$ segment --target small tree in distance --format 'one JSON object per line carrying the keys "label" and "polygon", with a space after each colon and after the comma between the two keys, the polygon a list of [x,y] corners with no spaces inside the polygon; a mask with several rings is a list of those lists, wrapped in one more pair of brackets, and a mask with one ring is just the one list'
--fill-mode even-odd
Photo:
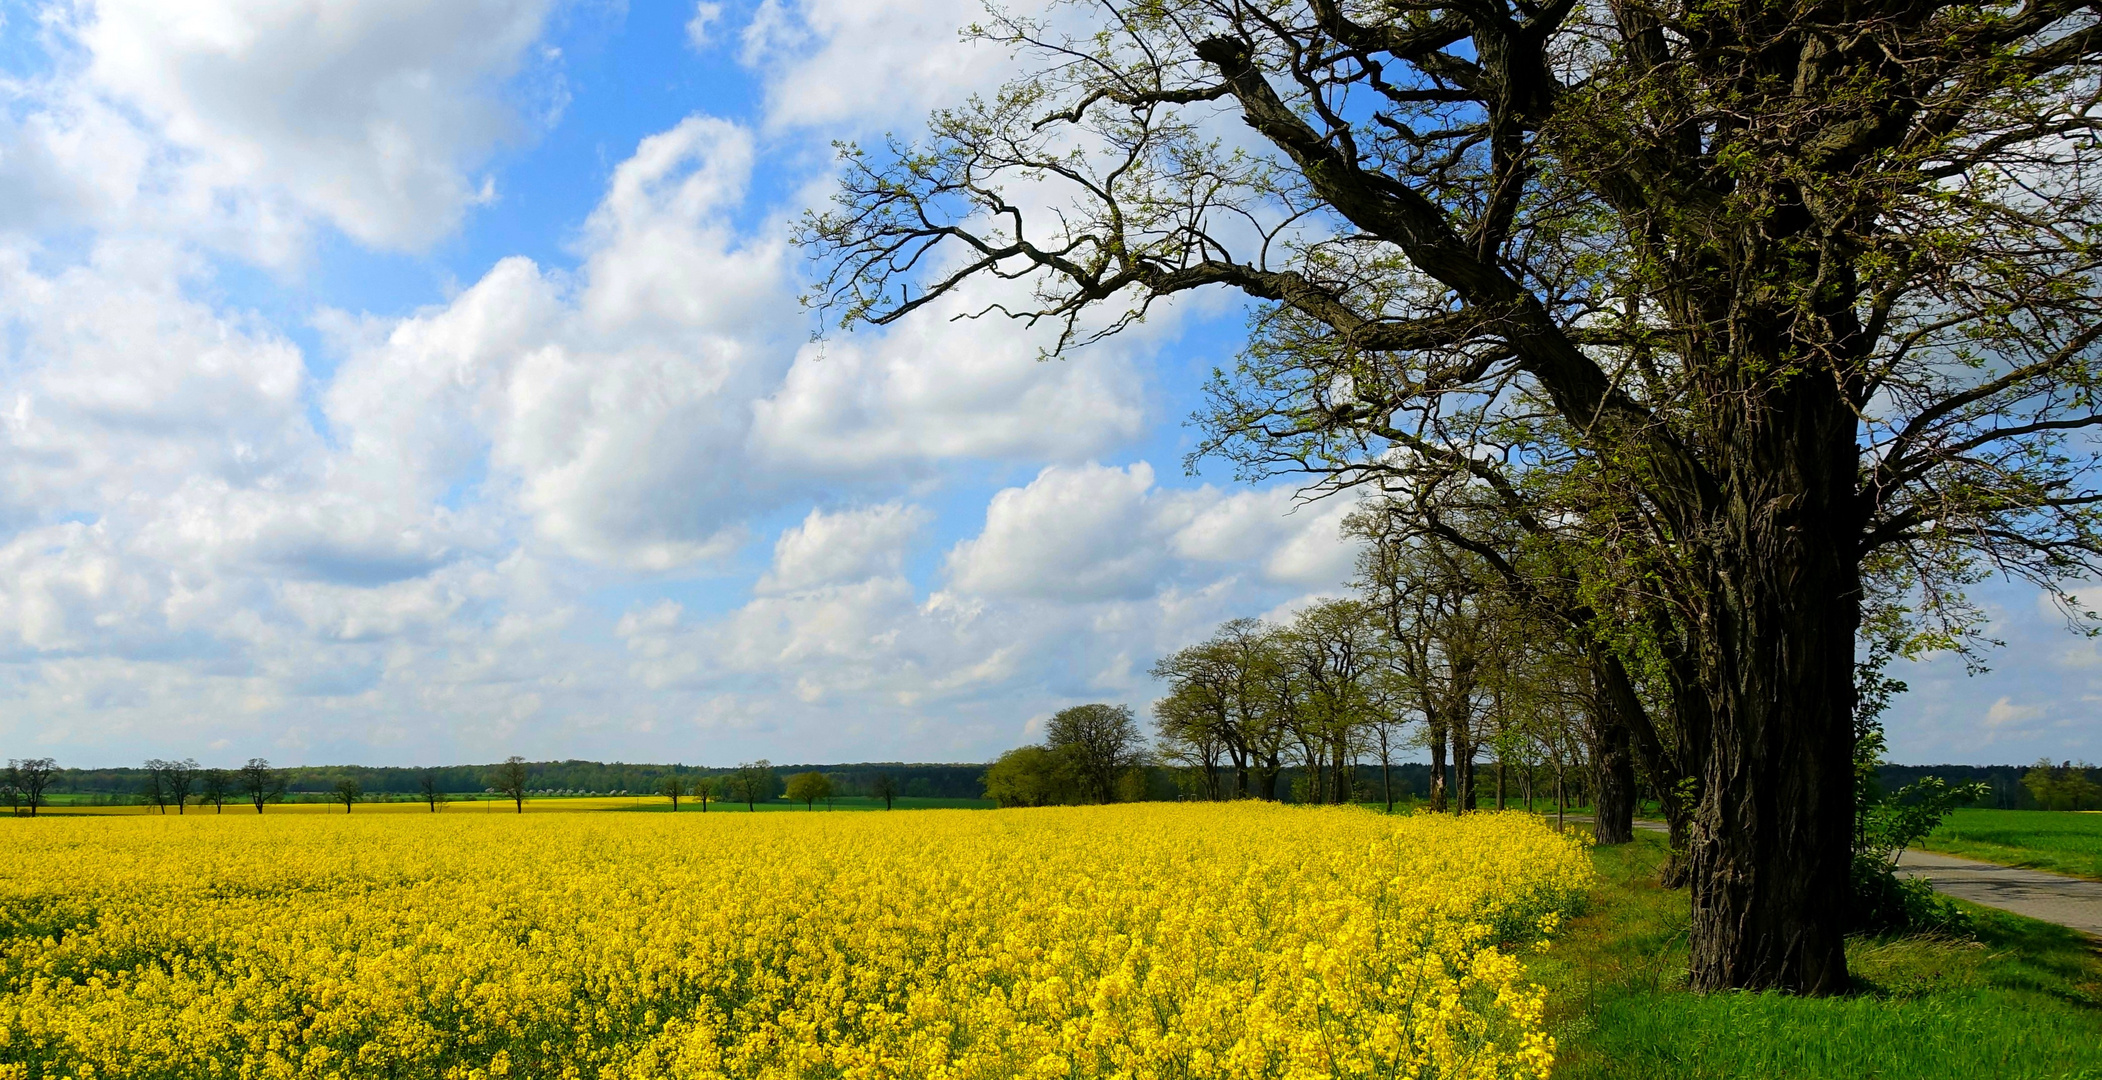
{"label": "small tree in distance", "polygon": [[351,812],[354,803],[362,797],[362,786],[356,779],[344,778],[337,780],[333,787],[334,797],[344,805],[347,813]]}
{"label": "small tree in distance", "polygon": [[201,770],[196,759],[188,758],[161,762],[170,800],[176,805],[179,815],[183,814],[199,779]]}
{"label": "small tree in distance", "polygon": [[898,784],[896,778],[888,773],[881,773],[875,777],[872,784],[871,793],[884,801],[886,810],[892,809],[893,800],[898,795]]}
{"label": "small tree in distance", "polygon": [[250,758],[240,771],[240,782],[242,790],[254,806],[257,813],[262,814],[266,803],[282,799],[286,786],[285,778],[281,772],[272,768],[266,758]]}
{"label": "small tree in distance", "polygon": [[159,759],[149,759],[143,764],[144,777],[141,783],[140,793],[149,805],[156,807],[164,816],[169,795],[166,771],[164,767],[167,763]]}
{"label": "small tree in distance", "polygon": [[226,770],[214,768],[203,770],[199,775],[200,801],[214,805],[216,813],[223,813],[224,802],[233,792],[233,779]]}
{"label": "small tree in distance", "polygon": [[772,798],[775,779],[770,761],[762,759],[741,766],[729,777],[729,790],[738,800],[747,802],[748,811],[756,811],[756,801],[765,798]]}
{"label": "small tree in distance", "polygon": [[671,812],[677,812],[680,798],[687,792],[687,786],[685,778],[674,772],[661,778],[658,784],[658,792],[669,798]]}
{"label": "small tree in distance", "polygon": [[521,814],[528,780],[528,772],[525,759],[518,755],[511,755],[492,773],[490,785],[497,791],[512,798],[517,812]]}
{"label": "small tree in distance", "polygon": [[822,772],[811,771],[797,774],[790,778],[787,784],[787,794],[791,800],[805,802],[807,809],[814,809],[814,802],[820,799],[829,800],[833,787],[831,780]]}
{"label": "small tree in distance", "polygon": [[719,782],[717,778],[708,776],[693,778],[688,787],[688,794],[699,803],[702,813],[706,812],[710,799],[716,795]]}
{"label": "small tree in distance", "polygon": [[45,802],[45,791],[57,769],[54,758],[9,759],[6,772],[7,785],[15,792],[12,798],[26,805],[32,818],[37,816],[38,808]]}
{"label": "small tree in distance", "polygon": [[419,791],[422,798],[429,805],[430,812],[435,813],[441,804],[448,800],[441,787],[439,775],[435,770],[426,770],[419,776]]}

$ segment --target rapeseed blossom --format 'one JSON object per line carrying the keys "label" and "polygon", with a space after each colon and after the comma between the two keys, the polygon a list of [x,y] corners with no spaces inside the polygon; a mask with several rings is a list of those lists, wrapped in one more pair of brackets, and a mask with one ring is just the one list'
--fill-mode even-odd
{"label": "rapeseed blossom", "polygon": [[799,1078],[1541,1077],[1553,1060],[1538,988],[1525,983],[1516,950],[1549,934],[1589,880],[1581,846],[1520,815],[1389,818],[1348,808],[1162,804],[1087,808],[875,814],[220,816],[0,820],[0,1079],[99,1078]]}

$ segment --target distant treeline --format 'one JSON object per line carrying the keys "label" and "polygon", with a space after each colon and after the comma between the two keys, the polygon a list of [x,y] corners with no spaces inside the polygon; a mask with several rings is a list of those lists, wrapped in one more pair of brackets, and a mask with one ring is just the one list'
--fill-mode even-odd
{"label": "distant treeline", "polygon": [[[2035,794],[2035,784],[2025,782],[2039,765],[1942,765],[1910,766],[1883,764],[1877,770],[1884,789],[1893,791],[1925,776],[1938,776],[1951,784],[1982,782],[1990,788],[1990,794],[1980,805],[1998,809],[2042,809]],[[2075,764],[2068,771],[2084,775],[2090,782],[2102,783],[2102,769]]]}
{"label": "distant treeline", "polygon": [[[492,786],[497,763],[429,767],[305,766],[283,768],[288,793],[331,793],[340,780],[354,781],[367,794],[417,794],[423,775],[436,773],[440,789],[451,794],[481,792]],[[771,766],[778,776],[816,770],[833,779],[836,795],[869,795],[875,777],[887,773],[897,781],[902,796],[926,798],[982,798],[982,764],[858,763],[853,764],[784,764]],[[535,791],[655,793],[661,779],[674,773],[693,778],[728,775],[735,768],[566,760],[528,763],[528,787]],[[60,769],[49,789],[55,793],[131,795],[145,788],[148,778],[145,768]]]}
{"label": "distant treeline", "polygon": [[[920,798],[983,798],[985,765],[877,762],[842,764],[780,764],[772,767],[780,777],[810,771],[826,774],[841,797],[871,795],[876,777],[887,774],[897,781],[901,795]],[[450,793],[482,792],[488,787],[497,763],[433,767],[304,766],[285,768],[288,793],[329,794],[339,780],[355,780],[365,793],[414,795],[424,774],[436,772],[441,789]],[[529,785],[535,791],[655,793],[662,778],[675,772],[688,777],[725,776],[735,768],[572,760],[528,763]],[[1884,765],[1877,770],[1885,790],[1895,790],[1928,775],[1941,777],[1951,783],[1987,783],[1991,793],[1984,805],[2005,809],[2037,809],[2039,804],[2023,781],[2034,765]],[[59,769],[50,788],[55,793],[135,795],[147,784],[144,768]],[[1427,799],[1431,792],[1432,770],[1427,763],[1395,763],[1391,769],[1396,798]],[[1148,767],[1147,797],[1166,800],[1179,797],[1173,769]],[[1290,802],[1298,770],[1287,768],[1279,774],[1277,796]],[[1360,782],[1375,789],[1379,783],[1379,766],[1361,766]],[[1484,789],[1493,787],[1493,764],[1477,768]]]}

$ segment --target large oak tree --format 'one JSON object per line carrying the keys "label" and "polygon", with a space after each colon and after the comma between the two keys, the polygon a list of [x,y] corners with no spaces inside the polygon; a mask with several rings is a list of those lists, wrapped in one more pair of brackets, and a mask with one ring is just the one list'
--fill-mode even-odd
{"label": "large oak tree", "polygon": [[996,15],[977,33],[1015,50],[1020,74],[997,95],[936,114],[924,140],[849,151],[839,204],[807,226],[824,262],[818,296],[848,322],[892,323],[936,302],[1058,328],[1057,350],[1122,330],[1168,296],[1204,288],[1236,289],[1255,303],[1248,352],[1216,386],[1215,444],[1255,470],[1308,469],[1331,483],[1468,484],[1494,498],[1541,501],[1543,541],[1571,547],[1604,642],[1625,621],[1676,665],[1675,737],[1695,786],[1690,848],[1694,985],[1833,991],[1847,984],[1841,926],[1853,808],[1854,676],[1866,565],[1877,561],[1944,603],[1982,565],[2058,587],[2095,564],[2090,428],[2096,424],[2095,65],[2102,27],[2086,4],[1673,0],[1423,3],[1406,0],[1097,0],[1054,9],[1049,22]]}

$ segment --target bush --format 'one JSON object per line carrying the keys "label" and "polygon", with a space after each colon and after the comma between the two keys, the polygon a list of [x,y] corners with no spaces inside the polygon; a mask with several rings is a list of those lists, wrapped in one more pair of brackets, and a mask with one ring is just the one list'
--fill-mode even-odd
{"label": "bush", "polygon": [[1907,933],[1970,936],[1974,930],[1971,918],[1951,901],[1939,895],[1923,880],[1899,877],[1894,871],[1901,852],[1929,834],[1951,810],[1978,800],[1990,792],[1986,784],[1978,783],[1950,787],[1942,778],[1929,776],[1888,795],[1869,794],[1857,810],[1855,849],[1850,878],[1849,931],[1879,934]]}
{"label": "bush", "polygon": [[1852,865],[1849,930],[1859,934],[1928,934],[1968,938],[1975,934],[1974,920],[1951,900],[1937,893],[1925,879],[1900,877],[1880,855],[1856,852]]}

